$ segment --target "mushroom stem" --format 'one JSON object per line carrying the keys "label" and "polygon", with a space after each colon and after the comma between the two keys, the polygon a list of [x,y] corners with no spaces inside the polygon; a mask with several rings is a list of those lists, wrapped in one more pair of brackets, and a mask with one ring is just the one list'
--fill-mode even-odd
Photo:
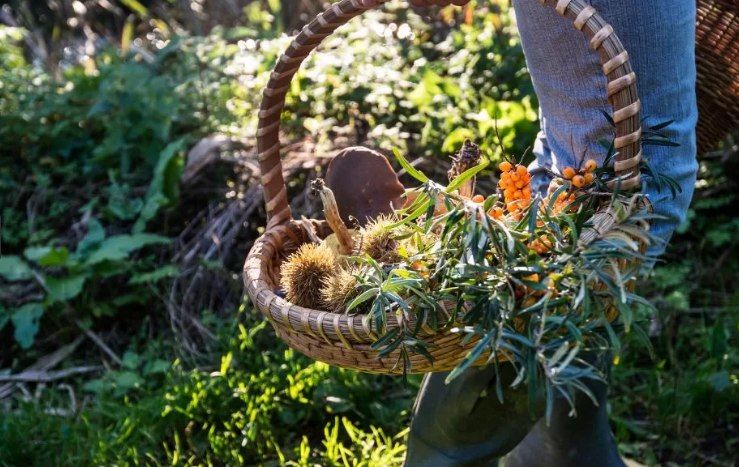
{"label": "mushroom stem", "polygon": [[311,183],[311,187],[313,191],[319,194],[322,202],[327,223],[336,236],[340,246],[339,252],[346,255],[352,253],[354,248],[354,242],[351,234],[341,218],[336,200],[333,192],[325,183],[323,179],[319,178]]}
{"label": "mushroom stem", "polygon": [[[478,146],[467,139],[458,153],[452,157],[453,164],[448,172],[448,177],[450,182],[459,176],[467,170],[480,164],[481,154]],[[459,187],[458,191],[460,195],[466,198],[471,198],[474,194],[476,179],[477,178],[473,176]]]}

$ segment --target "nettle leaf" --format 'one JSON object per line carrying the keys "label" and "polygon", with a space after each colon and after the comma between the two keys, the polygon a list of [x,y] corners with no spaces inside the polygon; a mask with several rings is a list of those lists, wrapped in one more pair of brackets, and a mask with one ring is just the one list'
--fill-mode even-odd
{"label": "nettle leaf", "polygon": [[176,277],[179,273],[179,269],[174,265],[167,265],[146,273],[134,274],[129,281],[129,284],[134,284],[153,283],[165,278]]}
{"label": "nettle leaf", "polygon": [[87,274],[79,274],[60,278],[50,277],[46,277],[45,282],[48,293],[47,299],[52,303],[56,302],[69,300],[77,296],[82,290],[85,282],[87,278]]}
{"label": "nettle leaf", "polygon": [[103,241],[105,237],[105,230],[99,221],[95,217],[88,219],[87,228],[87,233],[78,244],[76,252],[83,255],[87,253],[93,249]]}
{"label": "nettle leaf", "polygon": [[141,360],[140,356],[136,352],[126,351],[122,357],[122,362],[124,367],[132,370],[136,370],[140,364]]}
{"label": "nettle leaf", "polygon": [[145,246],[157,244],[165,244],[169,242],[168,238],[154,234],[142,233],[128,235],[127,234],[110,237],[106,239],[91,253],[86,262],[87,265],[94,265],[106,261],[117,261],[127,258],[130,253]]}
{"label": "nettle leaf", "polygon": [[41,303],[33,302],[24,305],[14,311],[11,316],[11,320],[14,326],[14,337],[23,350],[31,347],[39,328],[39,318],[44,314],[44,309]]}
{"label": "nettle leaf", "polygon": [[179,181],[183,165],[183,161],[181,157],[175,157],[182,152],[184,145],[184,139],[180,139],[171,143],[164,148],[160,154],[154,172],[152,181],[145,196],[144,205],[133,229],[135,233],[143,232],[148,222],[155,217],[160,208],[172,202],[178,196],[179,186]]}
{"label": "nettle leaf", "polygon": [[144,384],[144,380],[136,373],[132,371],[120,371],[115,374],[114,379],[114,383],[117,388],[124,391],[127,391],[134,388],[139,387]]}
{"label": "nettle leaf", "polygon": [[37,263],[42,266],[46,266],[50,267],[66,265],[67,261],[69,258],[69,252],[67,248],[63,246],[59,247],[47,246],[41,246],[39,247],[29,247],[24,250],[24,256],[29,260]]}
{"label": "nettle leaf", "polygon": [[33,276],[33,271],[24,260],[17,256],[11,255],[0,257],[0,276],[9,281],[15,281],[31,279]]}

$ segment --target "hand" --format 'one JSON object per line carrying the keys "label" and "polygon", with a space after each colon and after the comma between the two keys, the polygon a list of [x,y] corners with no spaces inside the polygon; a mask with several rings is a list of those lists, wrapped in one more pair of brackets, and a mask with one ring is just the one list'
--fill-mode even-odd
{"label": "hand", "polygon": [[[409,0],[411,5],[415,7],[419,7],[423,8],[435,6],[439,6],[444,7],[452,4],[458,6],[463,6],[467,4],[471,0]],[[360,3],[364,5],[367,8],[371,8],[377,5],[378,0],[360,0]]]}
{"label": "hand", "polygon": [[463,6],[467,4],[471,0],[410,0],[410,4],[415,7],[422,7],[443,6],[441,7],[447,6],[451,4],[458,6]]}

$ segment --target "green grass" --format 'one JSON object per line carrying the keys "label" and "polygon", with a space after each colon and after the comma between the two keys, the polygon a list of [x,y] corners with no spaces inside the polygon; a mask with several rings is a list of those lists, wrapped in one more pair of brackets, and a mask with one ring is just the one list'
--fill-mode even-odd
{"label": "green grass", "polygon": [[[19,372],[39,358],[70,342],[87,326],[104,336],[123,361],[101,373],[44,386],[29,385],[0,403],[0,465],[205,465],[244,464],[397,465],[402,461],[409,411],[420,380],[365,375],[313,362],[286,348],[251,308],[202,310],[202,318],[219,337],[203,357],[188,360],[171,332],[162,298],[178,269],[170,261],[173,246],[133,248],[152,234],[177,237],[197,211],[223,203],[223,197],[185,198],[176,183],[188,148],[203,135],[215,132],[253,136],[259,95],[278,53],[287,43],[269,28],[275,2],[269,8],[250,8],[261,19],[246,30],[216,32],[208,37],[175,38],[149,62],[111,49],[94,56],[96,74],[71,66],[60,78],[24,60],[20,30],[0,29],[0,207],[3,255],[13,255],[43,277],[70,280],[55,294],[42,288],[25,269],[20,280],[0,279],[0,374]],[[402,11],[393,13],[412,22],[416,38],[385,37],[361,32],[379,30],[390,18],[378,12],[343,29],[330,45],[339,62],[311,57],[290,93],[283,127],[291,139],[313,138],[320,152],[329,149],[337,131],[377,148],[399,147],[419,157],[441,157],[473,132],[493,161],[501,155],[492,135],[495,120],[504,143],[513,154],[521,154],[535,133],[536,104],[507,7],[477,8],[472,22],[447,36]],[[690,217],[673,241],[666,261],[642,287],[658,306],[657,318],[639,317],[651,332],[652,353],[627,336],[624,352],[612,375],[611,422],[624,455],[651,465],[733,465],[738,442],[739,380],[736,350],[739,308],[739,191],[735,149],[733,157],[712,156],[703,161]],[[87,341],[59,367],[100,363],[100,349]],[[236,285],[240,264],[207,264]],[[243,231],[254,233],[265,221],[257,212]],[[233,37],[251,45],[239,47]]]}

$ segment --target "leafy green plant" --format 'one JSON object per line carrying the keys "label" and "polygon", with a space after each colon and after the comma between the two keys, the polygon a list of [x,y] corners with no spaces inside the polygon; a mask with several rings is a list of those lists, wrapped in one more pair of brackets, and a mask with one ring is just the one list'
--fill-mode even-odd
{"label": "leafy green plant", "polygon": [[[404,454],[403,429],[413,390],[393,378],[363,375],[311,361],[276,343],[275,335],[250,310],[240,312],[240,322],[227,328],[222,336],[223,352],[219,366],[208,371],[188,370],[176,361],[171,367],[155,357],[163,351],[157,343],[141,346],[141,353],[129,351],[123,355],[124,366],[76,389],[95,396],[94,402],[75,413],[61,414],[71,403],[65,390],[52,389],[35,404],[21,403],[0,419],[0,465],[73,463],[78,464],[143,463],[166,464],[254,464],[273,462],[281,464],[300,465],[400,465]],[[10,445],[18,432],[31,436],[23,441]],[[60,415],[50,419],[44,413],[53,407]],[[43,429],[32,428],[40,422]]]}
{"label": "leafy green plant", "polygon": [[[282,15],[276,1],[253,1],[240,19],[243,27],[213,30],[207,37],[176,37],[157,14],[152,2],[126,2],[146,4],[144,14],[127,7],[138,19],[127,18],[110,37],[126,37],[127,50],[103,49],[77,63],[75,55],[47,71],[23,49],[24,40],[36,38],[23,29],[0,26],[0,298],[1,376],[17,372],[88,327],[110,336],[123,364],[101,373],[20,391],[2,401],[0,420],[0,465],[217,464],[248,459],[258,462],[349,465],[368,461],[391,466],[402,456],[402,432],[418,380],[405,387],[399,381],[328,368],[287,350],[268,329],[256,330],[259,321],[245,318],[235,329],[228,310],[204,310],[204,315],[225,340],[199,369],[176,360],[179,349],[162,320],[161,292],[178,272],[164,243],[145,246],[89,266],[71,265],[70,258],[85,250],[79,243],[101,225],[105,239],[142,234],[173,238],[181,232],[193,207],[176,191],[186,149],[201,137],[216,132],[253,139],[260,94],[277,57],[290,42],[278,25]],[[351,21],[305,62],[289,95],[283,126],[286,142],[308,138],[319,143],[316,153],[333,148],[332,144],[364,144],[388,150],[396,146],[427,163],[464,140],[466,127],[484,135],[483,151],[494,160],[500,157],[494,125],[514,154],[521,154],[535,135],[536,106],[508,3],[496,0],[471,9],[468,17],[449,9],[431,20],[392,6]],[[730,141],[725,150],[705,158],[690,218],[673,241],[666,265],[658,265],[651,280],[638,285],[658,306],[656,318],[636,309],[634,321],[649,332],[654,351],[635,345],[633,332],[621,341],[628,349],[614,368],[610,415],[623,454],[649,465],[734,463],[737,389],[736,335],[737,215],[736,153]],[[81,291],[69,299],[51,302],[36,277],[64,280],[83,273]],[[65,365],[98,363],[98,351],[85,345]],[[226,277],[237,276],[240,266],[207,263]],[[248,439],[245,434],[252,419],[270,432]],[[257,210],[247,231],[265,224]],[[57,289],[72,295],[75,283]],[[35,343],[25,351],[16,340]],[[157,27],[151,42],[143,35]],[[54,24],[40,24],[49,35]]]}

